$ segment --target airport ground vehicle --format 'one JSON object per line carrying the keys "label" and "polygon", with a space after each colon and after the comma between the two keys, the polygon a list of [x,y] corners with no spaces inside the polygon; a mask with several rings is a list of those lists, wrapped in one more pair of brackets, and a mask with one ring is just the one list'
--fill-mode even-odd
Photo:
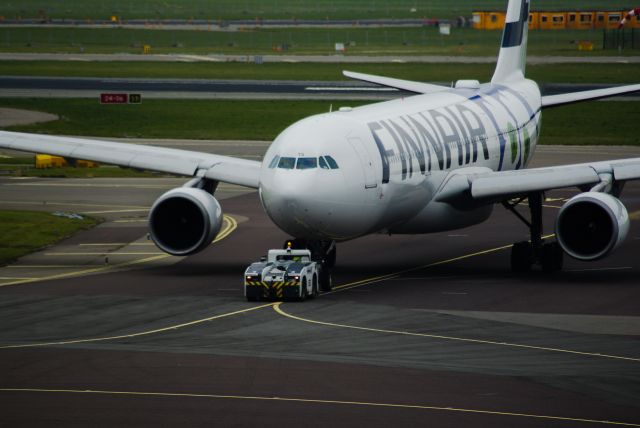
{"label": "airport ground vehicle", "polygon": [[311,251],[307,249],[288,249],[270,249],[267,257],[258,262],[253,263],[246,269],[244,277],[244,285],[245,295],[248,301],[264,300],[304,300],[308,297],[316,297],[320,291],[329,291],[331,286],[330,272],[319,263],[312,260]]}

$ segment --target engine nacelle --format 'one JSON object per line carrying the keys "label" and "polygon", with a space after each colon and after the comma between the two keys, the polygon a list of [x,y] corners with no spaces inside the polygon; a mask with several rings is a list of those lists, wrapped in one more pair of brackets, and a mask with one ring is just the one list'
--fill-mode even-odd
{"label": "engine nacelle", "polygon": [[210,193],[197,188],[181,187],[165,192],[153,205],[149,214],[150,235],[157,246],[164,251],[172,255],[185,256],[199,252],[212,242],[219,232],[222,224],[222,211],[219,203]]}
{"label": "engine nacelle", "polygon": [[627,210],[620,200],[615,197],[605,193],[593,192],[586,192],[575,196],[565,203],[559,213],[556,223],[556,230],[557,240],[566,253],[577,259],[587,261],[597,260],[606,256],[616,249],[626,238],[629,228],[629,219]]}

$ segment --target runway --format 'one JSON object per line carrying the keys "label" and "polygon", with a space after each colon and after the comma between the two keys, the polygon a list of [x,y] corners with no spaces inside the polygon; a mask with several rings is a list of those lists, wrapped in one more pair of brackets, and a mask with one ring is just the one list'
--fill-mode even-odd
{"label": "runway", "polygon": [[[525,427],[640,426],[640,317],[637,255],[640,248],[640,230],[635,219],[627,240],[614,256],[589,264],[567,259],[564,272],[548,277],[537,271],[523,277],[508,271],[509,243],[526,238],[526,229],[512,214],[497,206],[489,222],[466,229],[424,236],[371,236],[339,245],[333,292],[302,303],[248,303],[242,298],[241,280],[245,266],[287,238],[265,215],[256,194],[229,187],[220,193],[224,213],[238,220],[236,229],[200,254],[144,269],[111,271],[0,286],[0,397],[3,402],[0,425],[176,426],[356,426],[498,426]],[[117,224],[120,219],[144,219],[146,212],[117,212],[117,203],[144,210],[164,189],[179,185],[178,179],[160,179],[155,186],[148,180],[131,179],[126,183],[95,180],[0,180],[0,204],[17,208],[48,200],[62,205],[55,208],[83,212],[107,210],[105,225],[80,234],[46,251],[59,252],[62,247],[88,252],[86,244],[134,241],[146,233],[144,222]],[[639,155],[635,148],[541,148],[535,159],[536,166]],[[558,207],[571,192],[561,191],[549,193],[543,220],[550,234]],[[640,218],[640,184],[629,183],[622,197],[633,219]],[[241,148],[246,156],[259,156],[263,147],[258,145]],[[84,264],[59,255],[49,263]],[[101,202],[112,209],[82,206]],[[69,183],[77,185],[73,193],[64,191]]]}
{"label": "runway", "polygon": [[[0,89],[3,97],[98,97],[103,92],[141,93],[144,98],[223,98],[302,99],[323,98],[371,99],[376,100],[397,98],[414,94],[409,92],[357,81],[305,81],[283,80],[225,80],[203,79],[154,79],[132,78],[87,78],[0,76]],[[544,84],[539,87],[543,95],[551,95],[560,93],[589,90],[610,87],[608,84]],[[631,93],[615,98],[637,100],[637,94]],[[440,82],[444,87],[452,83]]]}

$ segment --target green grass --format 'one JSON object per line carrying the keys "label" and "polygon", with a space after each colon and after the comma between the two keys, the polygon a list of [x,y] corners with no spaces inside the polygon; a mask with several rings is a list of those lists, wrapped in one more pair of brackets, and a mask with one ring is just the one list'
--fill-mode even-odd
{"label": "green grass", "polygon": [[49,213],[25,211],[0,211],[0,265],[4,265],[22,256],[55,243],[81,230],[87,229],[97,224],[98,220],[88,217],[81,220],[55,216]]}
{"label": "green grass", "polygon": [[[100,105],[95,100],[75,99],[0,99],[0,106],[31,109],[58,114],[63,120],[32,125],[9,128],[18,131],[56,134],[113,137],[178,138],[205,139],[243,139],[272,140],[285,128],[297,120],[310,115],[328,111],[330,103],[335,108],[345,105],[358,106],[366,102],[326,101],[279,101],[193,100],[149,100],[140,105]],[[544,110],[541,143],[546,144],[624,145],[640,145],[640,134],[637,129],[637,120],[640,109],[637,102],[590,102]]]}
{"label": "green grass", "polygon": [[[222,63],[199,62],[195,63],[163,62],[159,63],[133,62],[86,62],[64,61],[0,61],[0,75],[27,76],[99,77],[169,78],[210,79],[276,80],[310,80],[325,81],[350,80],[342,75],[342,69],[412,80],[430,82],[448,82],[463,78],[484,81],[490,80],[495,64],[411,63],[298,63],[294,65],[285,63],[269,63],[261,64],[228,62]],[[565,64],[531,65],[527,66],[527,77],[541,83],[561,82],[582,83],[635,83],[640,81],[640,64],[615,64]]]}
{"label": "green grass", "polygon": [[[151,53],[174,54],[184,53],[197,54],[214,54],[218,53],[247,55],[280,53],[299,54],[335,54],[335,42],[356,43],[347,47],[347,55],[496,55],[501,37],[501,31],[483,31],[467,28],[453,29],[450,36],[441,36],[435,27],[335,28],[289,28],[249,29],[241,31],[148,30],[123,28],[102,29],[66,27],[62,28],[5,27],[0,29],[0,52],[55,52],[80,53],[142,53],[142,45],[151,45]],[[529,55],[617,55],[618,51],[602,50],[603,31],[599,30],[565,30],[561,31],[531,31],[529,37]],[[575,40],[592,40],[595,44],[595,51],[586,53],[578,51]],[[274,52],[273,47],[287,45],[287,49],[281,52]],[[637,50],[628,49],[622,52],[627,55],[637,54]]]}
{"label": "green grass", "polygon": [[331,103],[335,107],[342,105],[358,105],[363,103],[327,101],[288,101],[184,100],[145,100],[140,105],[101,105],[96,100],[76,99],[0,99],[0,104],[4,107],[12,107],[54,112],[60,116],[61,120],[49,122],[47,126],[40,124],[13,127],[9,129],[27,132],[44,132],[54,134],[116,137],[180,138],[201,139],[273,139],[282,130],[294,121],[313,114],[328,111]]}
{"label": "green grass", "polygon": [[[46,0],[16,0],[4,3],[0,6],[0,14],[8,18],[22,17],[27,18],[43,17],[75,19],[108,19],[112,14],[128,19],[165,19],[169,18],[196,19],[252,19],[256,18],[323,19],[406,18],[424,17],[453,18],[459,15],[468,15],[475,9],[505,10],[506,0],[458,0],[454,2],[443,0],[242,0],[138,0]],[[533,5],[534,10],[569,8],[585,9],[603,7],[603,2],[594,0],[536,0]],[[607,0],[606,8],[621,8],[630,7],[627,0]],[[416,12],[411,12],[411,8],[417,8]]]}
{"label": "green grass", "polygon": [[627,145],[640,146],[640,134],[636,123],[633,119],[640,113],[640,103],[628,101],[624,102],[609,101],[601,102],[588,102],[554,108],[543,111],[541,143],[547,145]]}

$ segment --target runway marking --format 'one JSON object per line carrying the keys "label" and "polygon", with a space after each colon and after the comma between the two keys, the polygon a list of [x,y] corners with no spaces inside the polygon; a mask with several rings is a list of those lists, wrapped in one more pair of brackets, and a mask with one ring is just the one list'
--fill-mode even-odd
{"label": "runway marking", "polygon": [[[79,271],[68,272],[32,279],[19,280],[1,284],[0,287],[11,286],[48,280],[57,279],[68,278],[86,274],[98,273],[139,264],[149,263],[153,261],[171,257],[171,255],[162,252],[160,255],[115,264],[91,268]],[[228,215],[224,215],[225,224],[212,244],[220,241],[224,239],[237,229],[238,222],[232,217]],[[133,253],[137,255],[142,253]]]}
{"label": "runway marking", "polygon": [[2,184],[5,186],[26,186],[57,187],[67,187],[80,188],[84,187],[91,188],[130,188],[153,189],[164,189],[173,187],[173,184],[125,184],[107,183],[103,184],[89,183],[61,183],[30,182],[32,183],[18,183]]}
{"label": "runway marking", "polygon": [[607,425],[640,427],[640,424],[627,422],[568,417],[536,414],[501,411],[424,405],[392,403],[332,400],[316,399],[310,399],[290,397],[249,396],[233,395],[185,393],[155,392],[120,391],[100,390],[49,389],[31,388],[0,388],[0,392],[44,393],[57,394],[115,395],[137,397],[162,397],[199,398],[229,400],[234,400],[284,402],[289,402],[309,404],[324,404],[348,406],[406,409],[478,414],[539,419]]}
{"label": "runway marking", "polygon": [[93,204],[75,203],[57,202],[41,201],[43,202],[23,201],[0,201],[0,203],[5,204],[13,204],[36,205],[40,206],[53,205],[75,206],[100,207],[106,207],[111,208],[118,207],[122,208],[149,209],[149,207],[136,206],[120,205],[109,205]]}
{"label": "runway marking", "polygon": [[14,280],[27,279],[31,280],[33,279],[37,279],[39,278],[23,277],[0,277],[0,280]]}
{"label": "runway marking", "polygon": [[629,214],[629,219],[632,220],[640,220],[640,210],[633,212]]}
{"label": "runway marking", "polygon": [[146,219],[139,219],[121,220],[115,220],[114,223],[133,223],[140,222],[140,223],[144,222],[144,223],[148,222],[148,219],[144,218]]}
{"label": "runway marking", "polygon": [[72,344],[96,342],[136,337],[159,333],[167,331],[180,329],[210,321],[256,310],[272,306],[274,305],[274,302],[259,306],[254,306],[249,308],[231,312],[192,321],[180,324],[172,325],[166,327],[134,333],[121,335],[103,337],[80,339],[74,339],[51,342],[25,344],[11,345],[4,345],[0,346],[0,349],[6,349],[25,348]]}
{"label": "runway marking", "polygon": [[593,353],[564,349],[512,343],[494,341],[479,339],[465,338],[424,333],[420,333],[403,331],[380,329],[357,326],[320,321],[308,319],[287,313],[281,309],[282,302],[278,302],[272,307],[276,312],[285,317],[308,323],[333,327],[343,328],[370,332],[429,338],[435,339],[456,341],[492,345],[507,347],[530,349],[587,356],[638,362],[640,362],[640,358],[635,358],[597,353]]}
{"label": "runway marking", "polygon": [[134,212],[149,211],[149,208],[142,208],[140,209],[128,209],[114,210],[94,211],[84,211],[81,213],[86,214],[100,214],[117,213],[121,213]]}
{"label": "runway marking", "polygon": [[362,91],[363,92],[396,92],[399,90],[395,88],[368,87],[330,87],[305,87],[305,91],[340,91],[351,92],[355,91],[358,92]]}

